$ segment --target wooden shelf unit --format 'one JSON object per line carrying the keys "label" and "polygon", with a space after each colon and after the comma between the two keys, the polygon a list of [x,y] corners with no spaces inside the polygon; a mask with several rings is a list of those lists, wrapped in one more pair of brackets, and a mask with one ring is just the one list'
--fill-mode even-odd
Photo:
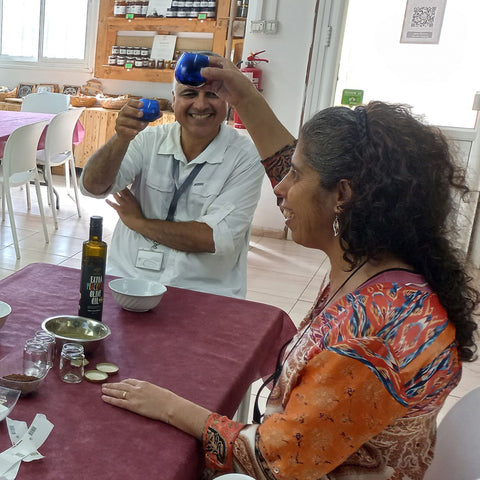
{"label": "wooden shelf unit", "polygon": [[173,69],[133,68],[129,70],[119,66],[110,66],[106,64],[111,51],[111,46],[116,45],[117,31],[154,31],[164,34],[179,32],[213,33],[213,51],[224,57],[229,18],[230,0],[217,0],[217,15],[216,20],[211,19],[201,20],[195,19],[173,18],[139,17],[129,20],[125,18],[113,16],[114,0],[100,0],[99,17],[95,63],[95,77],[99,78],[108,79],[169,83],[173,82]]}

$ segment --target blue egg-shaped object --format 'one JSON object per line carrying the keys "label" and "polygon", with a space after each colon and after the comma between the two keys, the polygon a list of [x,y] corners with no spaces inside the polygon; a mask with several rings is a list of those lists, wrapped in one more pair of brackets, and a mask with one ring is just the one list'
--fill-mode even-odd
{"label": "blue egg-shaped object", "polygon": [[142,119],[149,122],[156,120],[160,115],[160,110],[159,106],[158,101],[151,99],[147,99],[143,98],[139,100],[143,103],[143,105],[140,110],[144,113]]}
{"label": "blue egg-shaped object", "polygon": [[199,87],[206,83],[206,79],[200,75],[201,68],[209,66],[209,59],[207,55],[185,52],[180,57],[177,62],[175,70],[175,77],[178,82],[190,86]]}

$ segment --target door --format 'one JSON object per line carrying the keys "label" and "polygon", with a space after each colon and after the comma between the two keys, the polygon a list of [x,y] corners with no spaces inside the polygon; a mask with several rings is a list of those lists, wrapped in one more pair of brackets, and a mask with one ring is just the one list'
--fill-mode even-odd
{"label": "door", "polygon": [[[477,25],[480,14],[480,0],[365,0],[318,0],[318,14],[309,73],[309,82],[305,97],[304,119],[308,119],[314,112],[333,104],[340,105],[344,89],[363,90],[363,103],[374,99],[411,105],[415,113],[424,115],[426,121],[440,127],[458,150],[463,166],[468,169],[470,188],[477,190],[479,186],[479,156],[477,111],[473,109],[476,91],[480,89],[480,62],[475,61],[480,40],[480,30]],[[469,248],[479,194],[472,194],[466,202],[461,202],[457,222],[462,231],[461,246],[465,251]],[[438,43],[420,35],[416,43],[401,42],[405,17],[407,26],[424,25],[439,34]]]}

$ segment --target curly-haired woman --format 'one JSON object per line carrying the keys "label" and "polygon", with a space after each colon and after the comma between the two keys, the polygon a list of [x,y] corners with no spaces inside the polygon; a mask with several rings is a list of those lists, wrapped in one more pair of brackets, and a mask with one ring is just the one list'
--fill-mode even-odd
{"label": "curly-haired woman", "polygon": [[329,279],[295,337],[280,354],[265,414],[254,423],[245,425],[209,411],[158,386],[132,379],[103,386],[103,399],[109,403],[169,423],[202,440],[208,468],[215,471],[238,471],[262,479],[421,479],[433,456],[437,415],[448,394],[460,381],[462,362],[474,358],[476,324],[472,316],[480,298],[464,268],[460,252],[454,247],[451,224],[455,194],[468,192],[462,173],[456,166],[446,140],[438,130],[417,120],[405,106],[373,102],[359,108],[332,107],[321,111],[302,127],[298,143],[280,123],[263,99],[231,63],[221,58],[210,61],[213,68],[202,69],[211,89],[235,106],[256,144],[295,242],[327,253],[331,266]]}

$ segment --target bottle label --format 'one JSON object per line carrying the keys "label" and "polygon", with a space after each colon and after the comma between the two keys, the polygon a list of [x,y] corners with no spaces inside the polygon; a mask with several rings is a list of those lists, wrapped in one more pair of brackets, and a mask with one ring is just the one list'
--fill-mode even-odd
{"label": "bottle label", "polygon": [[103,305],[105,263],[102,258],[94,258],[90,257],[82,265],[81,285],[80,292],[79,315],[99,321],[101,321]]}

